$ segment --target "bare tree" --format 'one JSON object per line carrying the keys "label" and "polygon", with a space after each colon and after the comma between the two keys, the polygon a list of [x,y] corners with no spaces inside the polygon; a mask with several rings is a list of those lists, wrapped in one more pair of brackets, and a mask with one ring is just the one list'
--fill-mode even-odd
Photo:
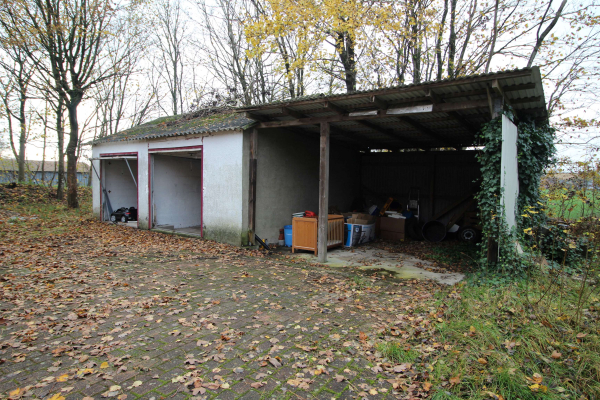
{"label": "bare tree", "polygon": [[155,19],[153,26],[155,27],[153,41],[157,51],[157,56],[153,60],[153,67],[166,85],[169,93],[172,114],[176,115],[183,112],[184,93],[184,59],[186,54],[187,36],[187,25],[180,0],[162,0],[156,4],[154,15]]}
{"label": "bare tree", "polygon": [[90,88],[115,74],[121,61],[117,59],[117,65],[107,57],[105,50],[113,18],[118,11],[110,0],[23,0],[13,1],[1,0],[0,22],[18,41],[20,46],[32,60],[37,62],[41,72],[52,77],[56,86],[53,88],[62,100],[68,113],[70,132],[66,151],[67,157],[67,206],[74,208],[78,207],[77,188],[77,151],[79,140],[79,131],[78,108],[87,92]]}
{"label": "bare tree", "polygon": [[210,6],[203,0],[198,0],[198,8],[202,16],[201,25],[204,36],[194,42],[195,46],[202,52],[206,60],[204,65],[216,84],[230,93],[228,98],[235,98],[240,103],[245,105],[268,102],[276,98],[283,76],[274,74],[276,69],[268,54],[261,54],[256,57],[249,56],[249,49],[244,30],[245,19],[251,11],[256,16],[253,4],[247,4],[242,0],[216,0],[216,5]]}
{"label": "bare tree", "polygon": [[[36,70],[23,50],[14,44],[6,30],[4,30],[0,36],[0,44],[3,46],[2,51],[6,58],[0,58],[0,67],[3,71],[2,75],[6,81],[3,85],[3,92],[2,101],[7,114],[9,129],[9,139],[11,148],[18,165],[18,181],[21,182],[25,181],[26,144],[28,140],[28,136],[29,132],[27,124],[27,100],[31,97],[29,92],[31,81]],[[18,146],[15,143],[12,126],[12,118],[16,119],[19,123]]]}

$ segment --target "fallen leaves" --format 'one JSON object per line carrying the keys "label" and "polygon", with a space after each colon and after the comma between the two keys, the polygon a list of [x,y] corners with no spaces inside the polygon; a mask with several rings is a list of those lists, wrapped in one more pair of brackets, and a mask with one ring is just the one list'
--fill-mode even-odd
{"label": "fallen leaves", "polygon": [[307,378],[292,378],[294,379],[290,379],[286,382],[291,386],[296,387],[300,389],[308,390],[310,387],[311,382],[313,381]]}
{"label": "fallen leaves", "polygon": [[553,351],[553,353],[551,355],[552,358],[556,360],[560,359],[561,357],[562,359],[562,355],[561,353],[557,351]]}

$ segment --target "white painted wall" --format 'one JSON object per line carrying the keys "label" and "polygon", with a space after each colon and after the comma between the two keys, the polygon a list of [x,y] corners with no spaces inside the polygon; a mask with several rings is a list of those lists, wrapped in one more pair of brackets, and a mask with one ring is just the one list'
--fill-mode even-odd
{"label": "white painted wall", "polygon": [[[131,142],[124,142],[104,143],[92,146],[92,156],[95,159],[99,158],[101,154],[111,153],[134,152],[138,152],[138,166],[139,170],[138,177],[138,195],[139,199],[138,216],[138,224],[139,228],[148,229],[148,173],[147,169],[148,161],[147,143],[139,141],[133,141]],[[96,173],[92,171],[93,208],[93,212],[98,218],[100,215],[101,206],[100,201],[100,185]],[[100,165],[100,161],[94,160],[93,163],[98,174],[101,174]]]}
{"label": "white painted wall", "polygon": [[202,163],[201,159],[196,159],[168,156],[168,153],[159,153],[153,155],[154,166],[152,180],[152,188],[154,205],[153,209],[155,225],[172,225],[177,228],[200,226],[201,222],[201,183]]}
{"label": "white painted wall", "polygon": [[506,215],[506,221],[509,229],[515,228],[516,224],[517,202],[519,191],[518,166],[517,153],[517,126],[503,114],[502,119],[502,135],[501,182],[501,186],[503,189],[502,200]]}
{"label": "white painted wall", "polygon": [[243,136],[241,132],[229,132],[206,137],[203,142],[204,148],[204,236],[215,240],[240,245],[245,232],[243,232],[243,200],[244,196],[243,189]]}
{"label": "white painted wall", "polygon": [[[137,189],[131,173],[125,161],[121,159],[108,159],[103,161],[103,182],[113,211],[123,207],[138,207]],[[131,170],[137,182],[138,169],[137,164],[137,160],[128,160]],[[111,216],[106,213],[103,218],[108,221]]]}
{"label": "white painted wall", "polygon": [[[260,130],[258,134],[257,167],[256,233],[263,239],[267,239],[272,243],[277,243],[280,229],[292,223],[292,213],[309,210],[318,213],[320,140],[316,136],[312,138],[282,129],[271,129],[269,130]],[[329,206],[335,206],[341,211],[348,211],[354,199],[359,193],[360,173],[359,154],[345,147],[341,147],[336,143],[330,143]]]}
{"label": "white painted wall", "polygon": [[[139,228],[148,229],[149,223],[149,195],[148,190],[149,170],[149,149],[184,147],[193,146],[203,146],[203,173],[204,177],[203,194],[203,225],[204,237],[224,242],[240,245],[244,234],[242,217],[243,213],[243,138],[242,131],[204,135],[192,135],[183,137],[142,141],[104,143],[93,146],[93,158],[97,158],[103,153],[138,152],[139,181],[138,185],[139,206],[138,211],[139,217]],[[94,195],[93,206],[94,213],[99,216],[100,212],[100,203],[99,199],[100,189],[98,179],[94,176],[92,183]],[[94,161],[95,166],[100,173],[99,161]]]}

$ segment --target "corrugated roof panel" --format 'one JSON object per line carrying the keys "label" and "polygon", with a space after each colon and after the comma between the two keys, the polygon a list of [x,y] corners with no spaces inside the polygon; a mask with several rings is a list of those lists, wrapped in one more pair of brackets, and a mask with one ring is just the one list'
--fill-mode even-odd
{"label": "corrugated roof panel", "polygon": [[229,110],[203,116],[194,117],[194,114],[181,115],[161,118],[120,132],[116,134],[95,140],[92,144],[121,141],[140,140],[181,136],[192,134],[209,133],[228,131],[241,130],[256,123],[254,121],[246,118],[243,113],[234,112]]}

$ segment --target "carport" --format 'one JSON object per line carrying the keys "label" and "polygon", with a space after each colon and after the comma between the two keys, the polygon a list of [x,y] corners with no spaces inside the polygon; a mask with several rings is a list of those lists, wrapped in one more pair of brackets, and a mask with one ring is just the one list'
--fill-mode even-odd
{"label": "carport", "polygon": [[[321,263],[327,260],[327,217],[332,197],[339,198],[366,190],[383,195],[406,196],[410,188],[418,185],[423,206],[423,219],[430,218],[466,194],[475,192],[479,168],[475,155],[481,147],[477,134],[483,124],[500,116],[502,110],[511,108],[517,120],[532,120],[543,124],[548,120],[540,72],[537,67],[472,76],[461,78],[338,95],[318,95],[242,108],[247,117],[257,122],[249,134],[248,157],[248,227],[251,239],[263,220],[277,214],[278,204],[309,196],[303,203],[318,206],[318,256]],[[503,200],[509,224],[514,220],[518,190],[516,124],[507,117],[502,115],[502,183],[504,190]],[[260,194],[268,189],[260,184],[268,171],[270,183],[279,182],[285,186],[286,201],[281,201],[272,194]],[[287,156],[294,167],[278,175],[271,171],[278,171]],[[306,139],[292,144],[284,142],[285,135]],[[294,172],[304,168],[315,169],[310,171]],[[278,157],[276,151],[287,151]]]}

